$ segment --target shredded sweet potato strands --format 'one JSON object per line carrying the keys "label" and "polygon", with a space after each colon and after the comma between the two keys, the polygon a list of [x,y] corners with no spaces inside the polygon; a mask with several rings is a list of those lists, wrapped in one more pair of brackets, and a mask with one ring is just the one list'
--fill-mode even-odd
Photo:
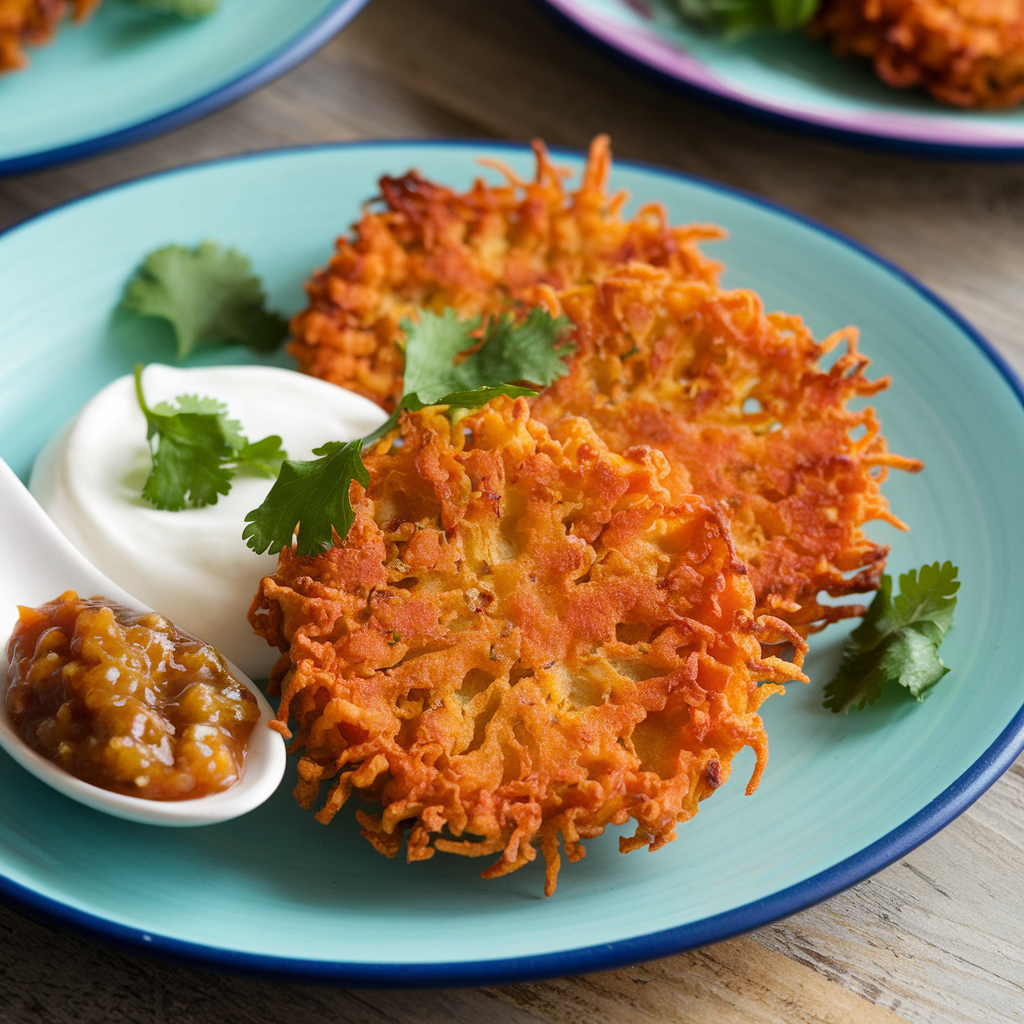
{"label": "shredded sweet potato strands", "polygon": [[[758,755],[751,792],[767,760],[767,741],[757,708],[788,679],[799,679],[804,643],[796,632],[775,618],[754,615],[754,590],[734,550],[724,510],[692,494],[673,498],[662,483],[671,471],[659,451],[638,445],[619,455],[609,451],[585,419],[565,416],[550,432],[531,416],[526,400],[499,399],[453,425],[437,408],[403,416],[398,430],[366,455],[369,489],[352,484],[356,520],[346,540],[314,559],[283,551],[277,573],[264,579],[249,616],[256,631],[284,651],[271,680],[282,696],[276,725],[302,751],[296,797],[311,807],[326,781],[331,787],[317,819],[328,823],[353,791],[383,805],[379,815],[356,812],[364,834],[380,852],[394,857],[405,839],[409,861],[428,858],[437,850],[472,856],[500,855],[483,877],[503,875],[544,854],[547,894],[553,893],[560,862],[559,842],[571,862],[585,855],[580,841],[634,819],[635,834],[619,841],[622,851],[662,846],[728,776],[733,756],[746,745]],[[789,661],[763,653],[784,643],[796,655]]]}
{"label": "shredded sweet potato strands", "polygon": [[[748,565],[759,611],[782,617],[805,636],[840,618],[863,615],[863,605],[825,605],[817,599],[821,590],[836,598],[878,587],[888,548],[871,541],[860,527],[877,518],[902,528],[879,490],[888,467],[917,471],[921,463],[889,453],[873,408],[849,409],[850,400],[871,396],[889,385],[888,379],[868,380],[863,373],[868,361],[856,348],[856,331],[848,327],[817,344],[799,317],[765,313],[759,297],[749,290],[722,291],[702,282],[683,281],[658,268],[633,262],[590,284],[547,296],[552,313],[568,314],[574,325],[577,350],[569,373],[544,391],[533,403],[534,416],[551,425],[565,415],[586,415],[614,452],[642,442],[660,449],[672,468],[667,484],[675,496],[693,492],[727,505],[739,557]],[[837,346],[841,353],[827,370],[821,359]]]}

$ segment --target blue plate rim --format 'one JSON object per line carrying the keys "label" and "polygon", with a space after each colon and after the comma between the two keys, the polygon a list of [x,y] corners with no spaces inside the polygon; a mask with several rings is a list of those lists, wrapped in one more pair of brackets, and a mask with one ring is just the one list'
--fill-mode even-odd
{"label": "blue plate rim", "polygon": [[370,0],[337,0],[311,28],[288,41],[270,56],[233,79],[204,95],[142,122],[88,139],[0,160],[0,177],[27,172],[97,155],[112,149],[137,143],[157,135],[169,132],[232,103],[282,75],[320,49],[359,13]]}
{"label": "blue plate rim", "polygon": [[956,144],[904,138],[815,123],[795,115],[767,109],[709,90],[654,67],[637,57],[598,37],[549,0],[532,0],[533,5],[568,34],[626,69],[712,108],[773,128],[778,128],[811,138],[863,149],[914,157],[992,162],[1024,160],[1024,144]]}
{"label": "blue plate rim", "polygon": [[[968,769],[919,812],[859,852],[801,882],[724,913],[630,939],[537,955],[447,963],[368,963],[311,960],[241,952],[157,935],[70,907],[0,875],[0,900],[28,917],[92,938],[120,949],[194,967],[285,981],[364,987],[446,987],[503,984],[610,969],[664,957],[743,934],[814,905],[869,877],[919,846],[963,813],[1005,772],[1024,749],[1024,705],[990,745]],[[909,286],[961,330],[991,362],[1024,409],[1024,385],[1001,354],[965,318],[914,276],[853,238],[813,218],[747,191],[646,161],[616,160],[614,165],[676,179],[768,209],[842,244]],[[526,144],[507,140],[445,138],[441,139],[368,139],[277,148],[180,166],[124,182],[68,201],[0,232],[0,245],[19,231],[76,206],[117,191],[214,166],[307,153],[365,148],[498,148],[525,154],[531,152]],[[586,154],[577,148],[554,146],[548,149],[553,156],[582,160]]]}

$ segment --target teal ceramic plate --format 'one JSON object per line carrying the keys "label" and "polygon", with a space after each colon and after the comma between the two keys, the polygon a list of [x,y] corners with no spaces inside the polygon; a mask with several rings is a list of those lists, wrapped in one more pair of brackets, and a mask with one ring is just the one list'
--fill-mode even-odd
{"label": "teal ceramic plate", "polygon": [[[972,330],[912,280],[852,243],[786,212],[719,187],[654,168],[620,163],[612,181],[639,202],[662,201],[674,222],[711,221],[728,227],[730,239],[711,248],[728,266],[726,283],[756,288],[771,308],[802,312],[818,335],[857,322],[875,374],[892,374],[893,386],[876,400],[893,450],[927,460],[923,475],[893,475],[885,487],[895,510],[913,526],[906,535],[880,525],[872,534],[891,545],[893,571],[948,557],[960,567],[963,582],[957,620],[942,652],[952,671],[923,705],[893,695],[866,712],[839,718],[822,708],[822,686],[836,664],[844,630],[836,626],[813,644],[809,686],[796,685],[764,706],[772,756],[759,791],[746,798],[742,781],[754,765],[748,750],[739,757],[731,780],[661,852],[619,855],[613,833],[590,842],[585,860],[563,868],[555,897],[545,900],[539,863],[498,881],[482,882],[479,863],[445,855],[414,865],[382,858],[360,837],[349,809],[327,828],[296,807],[287,785],[259,810],[225,825],[172,832],[111,819],[58,796],[0,753],[0,891],[7,901],[32,914],[132,948],[207,966],[347,984],[434,984],[479,983],[589,970],[658,956],[744,931],[826,897],[901,856],[959,813],[989,785],[1024,746],[1024,687],[1015,637],[1024,615],[1024,544],[1019,533],[1024,483],[1024,411],[1017,383]],[[349,145],[262,154],[181,170],[116,188],[39,217],[0,239],[0,453],[24,477],[45,440],[101,387],[140,360],[171,360],[168,340],[113,312],[125,282],[145,252],[168,243],[216,239],[250,253],[278,309],[300,309],[304,278],[329,258],[334,236],[354,220],[379,175],[417,167],[435,180],[468,187],[479,157],[503,159],[527,176],[533,161],[525,147],[464,142]],[[242,350],[211,351],[207,361],[245,361]],[[578,154],[555,154],[576,169]]]}
{"label": "teal ceramic plate", "polygon": [[91,20],[81,26],[65,22],[50,45],[28,48],[31,65],[25,70],[0,76],[0,174],[15,173],[90,155],[168,131],[236,100],[291,68],[321,47],[357,13],[368,0],[221,0],[216,13],[195,22],[152,14],[132,7],[128,0],[105,0]]}
{"label": "teal ceramic plate", "polygon": [[1001,111],[962,110],[934,101],[923,89],[893,89],[878,80],[867,61],[834,58],[826,46],[812,41],[803,33],[764,32],[727,44],[718,33],[703,30],[680,19],[674,0],[537,0],[560,21],[595,44],[665,82],[724,106],[768,121],[831,137],[889,149],[937,155],[1018,158],[1024,154],[1024,107]]}

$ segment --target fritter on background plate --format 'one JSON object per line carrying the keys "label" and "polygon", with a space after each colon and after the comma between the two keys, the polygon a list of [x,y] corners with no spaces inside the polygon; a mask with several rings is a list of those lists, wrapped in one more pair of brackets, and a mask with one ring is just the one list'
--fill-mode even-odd
{"label": "fritter on background plate", "polygon": [[0,0],[0,72],[22,68],[27,62],[23,47],[27,45],[39,45],[50,40],[64,16],[70,11],[76,21],[81,21],[97,6],[100,0]]}
{"label": "fritter on background plate", "polygon": [[[747,792],[756,786],[768,754],[758,707],[787,680],[804,678],[798,667],[806,646],[796,632],[775,618],[754,615],[754,589],[735,552],[723,508],[694,495],[672,496],[663,484],[671,471],[659,451],[640,445],[613,454],[584,419],[564,416],[549,430],[531,417],[526,400],[500,398],[455,424],[437,407],[402,415],[399,427],[365,454],[369,487],[351,486],[356,519],[346,539],[318,557],[303,558],[285,549],[275,575],[264,579],[249,614],[255,630],[284,652],[271,679],[282,695],[277,727],[303,750],[296,797],[311,807],[325,782],[331,787],[316,818],[327,824],[353,791],[383,806],[380,814],[357,813],[364,834],[380,852],[394,857],[405,839],[409,861],[429,858],[437,850],[469,856],[499,856],[483,875],[496,878],[544,855],[547,894],[554,892],[562,847],[571,862],[585,855],[581,841],[634,819],[635,835],[620,840],[621,851],[661,847],[729,775],[731,760],[744,745],[754,749],[758,762]],[[784,645],[796,654],[792,663],[764,653]]]}
{"label": "fritter on background plate", "polygon": [[1018,104],[1024,97],[1024,2],[1020,0],[825,0],[810,27],[811,35],[828,41],[837,55],[856,55],[870,59],[879,77],[893,87],[923,86],[939,100],[962,107],[1000,108]]}

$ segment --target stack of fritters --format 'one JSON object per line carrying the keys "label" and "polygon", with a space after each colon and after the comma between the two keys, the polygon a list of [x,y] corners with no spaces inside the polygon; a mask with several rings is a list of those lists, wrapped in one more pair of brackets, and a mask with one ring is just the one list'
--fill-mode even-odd
{"label": "stack of fritters", "polygon": [[[663,208],[650,203],[632,221],[621,218],[622,196],[606,192],[610,161],[607,138],[595,139],[578,193],[568,193],[539,143],[536,181],[495,187],[478,182],[465,195],[427,182],[415,173],[382,182],[383,211],[364,213],[350,237],[339,239],[334,259],[309,283],[310,305],[292,321],[292,351],[305,371],[362,393],[391,411],[401,391],[403,357],[400,321],[422,306],[473,315],[541,304],[571,317],[578,351],[568,375],[535,402],[536,413],[549,423],[562,412],[590,416],[614,451],[642,442],[662,448],[670,462],[675,494],[693,491],[728,503],[742,556],[755,576],[760,609],[782,617],[806,634],[842,617],[864,613],[861,605],[824,606],[817,598],[821,590],[835,597],[874,590],[883,570],[887,548],[869,541],[861,527],[873,518],[898,524],[879,489],[887,466],[918,470],[920,463],[888,454],[873,410],[849,411],[849,400],[874,394],[889,383],[865,379],[866,358],[856,352],[854,331],[839,332],[818,345],[798,317],[767,313],[754,293],[718,289],[718,266],[698,251],[697,241],[722,235],[715,227],[672,227]],[[818,364],[839,343],[848,350],[828,371]],[[860,427],[868,430],[858,441],[850,435]]]}
{"label": "stack of fritters", "polygon": [[547,863],[547,893],[554,892],[560,839],[570,861],[584,855],[579,841],[634,819],[637,831],[620,848],[661,847],[728,776],[731,758],[745,745],[757,752],[753,789],[767,759],[767,742],[757,708],[783,681],[802,677],[795,664],[762,655],[762,647],[786,643],[802,657],[803,640],[778,620],[754,615],[754,594],[722,510],[693,495],[672,497],[661,482],[670,471],[661,453],[642,445],[615,455],[582,418],[564,417],[550,431],[530,415],[527,401],[502,398],[452,424],[442,409],[403,414],[399,428],[365,456],[369,487],[353,486],[355,522],[346,540],[314,559],[283,551],[277,574],[263,580],[249,617],[258,632],[285,652],[271,680],[283,690],[278,727],[293,719],[302,756],[297,798],[309,807],[326,779],[333,785],[318,819],[328,823],[353,790],[383,805],[380,816],[357,812],[365,834],[379,851],[393,857],[406,837],[410,861],[431,857],[435,849],[471,856],[501,855],[484,877],[503,875],[534,859],[539,846]]}
{"label": "stack of fritters", "polygon": [[[863,607],[819,603],[820,591],[839,597],[877,588],[887,549],[867,539],[861,527],[873,518],[899,525],[879,491],[887,467],[918,469],[920,464],[888,454],[874,411],[847,407],[887,386],[867,379],[852,329],[817,343],[798,317],[766,313],[756,294],[718,288],[718,269],[696,246],[718,229],[672,227],[658,205],[623,219],[622,196],[607,195],[608,144],[595,141],[580,191],[569,194],[539,145],[537,179],[456,193],[411,174],[382,182],[383,209],[367,211],[309,287],[311,305],[293,320],[293,351],[304,369],[393,407],[402,391],[403,321],[421,307],[484,316],[541,305],[568,320],[575,349],[565,375],[532,400],[501,401],[451,426],[443,411],[404,413],[399,429],[368,454],[369,488],[352,487],[357,520],[346,540],[315,559],[282,552],[278,573],[264,580],[250,616],[256,630],[284,651],[273,678],[284,690],[277,724],[298,723],[294,747],[304,749],[297,797],[310,807],[326,779],[333,785],[318,819],[328,822],[353,789],[383,805],[381,816],[360,815],[366,837],[391,856],[406,837],[412,861],[439,849],[469,855],[502,854],[487,876],[503,874],[544,853],[553,891],[560,839],[570,860],[583,856],[579,840],[633,818],[638,827],[621,848],[660,847],[726,776],[732,756],[745,744],[757,751],[756,785],[767,750],[757,707],[787,679],[799,678],[806,635]],[[836,346],[843,346],[830,368],[820,362]]]}
{"label": "stack of fritters", "polygon": [[63,17],[70,11],[76,20],[83,20],[101,0],[0,0],[0,72],[21,68],[27,63],[23,48],[26,44],[38,45],[50,40]]}
{"label": "stack of fritters", "polygon": [[812,35],[829,41],[837,55],[852,54],[870,59],[881,80],[894,87],[924,86],[939,100],[962,107],[996,108],[1017,105],[1024,97],[1024,2],[1020,0],[825,0],[810,27]]}

